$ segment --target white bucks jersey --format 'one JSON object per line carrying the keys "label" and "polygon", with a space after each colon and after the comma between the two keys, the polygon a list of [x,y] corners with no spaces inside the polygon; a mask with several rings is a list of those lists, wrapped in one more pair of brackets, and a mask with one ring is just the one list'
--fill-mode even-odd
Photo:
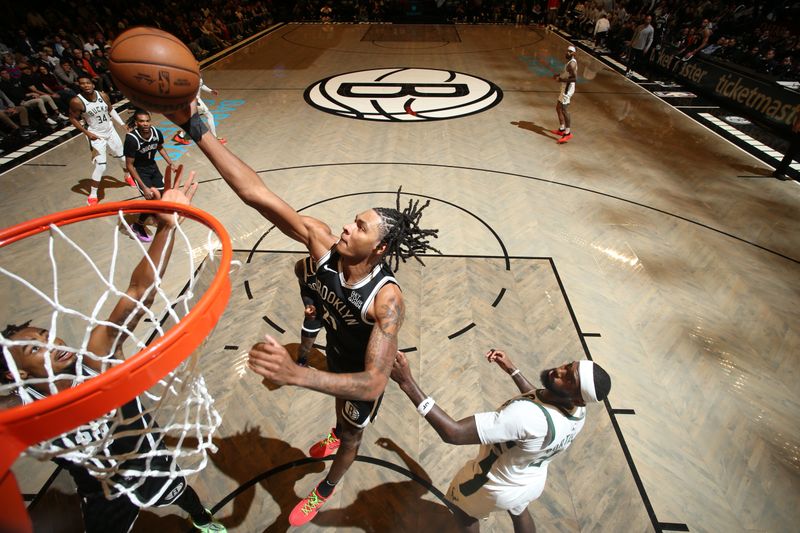
{"label": "white bucks jersey", "polygon": [[471,472],[462,472],[458,490],[465,496],[472,494],[488,482],[495,486],[523,486],[546,473],[547,466],[554,456],[568,448],[583,426],[585,418],[585,407],[577,407],[573,413],[568,413],[537,398],[535,391],[513,398],[496,412],[475,414],[476,425],[482,445],[478,455],[471,463]]}
{"label": "white bucks jersey", "polygon": [[84,96],[79,94],[78,97],[84,105],[85,109],[82,114],[82,118],[90,132],[101,135],[105,135],[114,130],[109,112],[109,107],[98,91],[95,91],[95,101],[87,100]]}

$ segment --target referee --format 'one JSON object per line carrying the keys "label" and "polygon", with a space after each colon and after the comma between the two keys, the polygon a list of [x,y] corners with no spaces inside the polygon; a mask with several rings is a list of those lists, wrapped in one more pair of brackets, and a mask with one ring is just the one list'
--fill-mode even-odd
{"label": "referee", "polygon": [[[126,136],[124,144],[124,152],[127,171],[130,173],[144,198],[148,200],[159,200],[164,187],[163,176],[154,159],[157,151],[161,155],[174,172],[178,169],[171,160],[163,146],[164,140],[163,133],[151,125],[151,116],[148,111],[139,109],[133,113],[133,126]],[[149,242],[153,239],[147,232],[143,224],[148,215],[143,213],[131,227],[139,240],[143,242]]]}

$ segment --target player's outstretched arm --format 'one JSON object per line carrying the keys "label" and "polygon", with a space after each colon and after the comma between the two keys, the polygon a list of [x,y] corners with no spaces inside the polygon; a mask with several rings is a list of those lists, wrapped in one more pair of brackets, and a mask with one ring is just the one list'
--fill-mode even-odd
{"label": "player's outstretched arm", "polygon": [[[125,297],[120,298],[107,321],[117,325],[125,324],[126,329],[133,331],[141,318],[142,312],[138,311],[136,302],[140,301],[146,308],[153,304],[156,293],[151,287],[155,280],[155,272],[152,265],[161,266],[159,276],[163,275],[169,262],[175,239],[169,237],[175,222],[173,214],[160,213],[156,216],[158,220],[158,228],[147,251],[147,256],[140,261],[133,271]],[[197,189],[198,184],[195,180],[195,173],[191,172],[185,182],[181,183],[182,166],[175,174],[173,182],[172,170],[168,167],[165,174],[165,189],[162,197],[163,201],[189,205]],[[119,348],[123,339],[118,338],[119,329],[112,326],[99,325],[92,332],[88,347],[90,351],[96,354],[107,354],[115,344]],[[90,365],[102,363],[86,357],[85,364]],[[130,320],[127,318],[133,314]]]}
{"label": "player's outstretched arm", "polygon": [[267,219],[274,224],[287,236],[304,244],[315,257],[321,257],[337,240],[325,224],[316,219],[299,215],[294,209],[267,187],[253,169],[242,161],[217,140],[204,126],[195,112],[196,105],[193,101],[192,105],[173,114],[164,115],[170,120],[188,132],[197,145],[231,188],[245,203],[258,211]]}
{"label": "player's outstretched arm", "polygon": [[382,394],[388,381],[397,348],[397,337],[404,318],[404,306],[401,293],[396,285],[390,284],[381,289],[376,297],[374,306],[376,318],[365,355],[365,370],[361,372],[339,374],[321,371],[296,365],[284,347],[271,337],[266,335],[264,342],[254,345],[249,352],[248,364],[253,371],[278,385],[286,384],[300,386],[338,397],[356,400],[374,401]]}
{"label": "player's outstretched arm", "polygon": [[423,392],[412,376],[406,356],[401,352],[397,352],[391,373],[391,377],[417,408],[418,412],[425,417],[426,421],[435,429],[444,442],[457,445],[480,444],[474,415],[458,421],[456,421]]}
{"label": "player's outstretched arm", "polygon": [[511,376],[521,393],[526,393],[536,388],[522,375],[520,370],[516,367],[508,356],[503,351],[491,349],[486,354],[487,359],[490,363],[494,362],[504,371]]}

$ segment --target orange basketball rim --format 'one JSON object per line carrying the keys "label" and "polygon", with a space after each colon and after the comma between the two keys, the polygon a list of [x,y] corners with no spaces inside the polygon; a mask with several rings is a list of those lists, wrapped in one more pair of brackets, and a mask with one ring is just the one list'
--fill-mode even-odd
{"label": "orange basketball rim", "polygon": [[216,234],[221,244],[222,251],[219,267],[208,289],[180,322],[137,354],[90,380],[35,402],[0,411],[0,500],[3,510],[0,532],[31,532],[32,526],[15,479],[10,469],[17,457],[29,446],[57,436],[77,426],[113,410],[146,390],[175,368],[202,343],[217,323],[227,305],[231,291],[229,276],[232,253],[229,235],[223,225],[211,215],[192,206],[159,201],[139,201],[100,204],[69,210],[45,216],[0,230],[0,248],[34,235],[47,231],[51,225],[62,226],[123,212],[127,214],[152,213],[175,213],[203,224]]}

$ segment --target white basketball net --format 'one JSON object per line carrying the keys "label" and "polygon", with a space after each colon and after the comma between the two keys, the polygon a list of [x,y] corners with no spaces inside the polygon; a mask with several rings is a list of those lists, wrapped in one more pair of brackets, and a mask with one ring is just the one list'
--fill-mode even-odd
{"label": "white basketball net", "polygon": [[[122,363],[118,350],[125,342],[125,353],[129,357],[144,349],[153,338],[163,336],[189,312],[194,299],[205,293],[200,283],[208,283],[213,276],[215,252],[220,246],[216,235],[208,230],[205,245],[193,249],[186,231],[177,223],[168,238],[175,241],[169,265],[163,271],[165,252],[154,262],[147,253],[148,245],[140,243],[120,210],[113,234],[113,246],[107,271],[103,271],[83,247],[97,248],[97,238],[87,239],[80,227],[87,223],[74,224],[82,233],[70,235],[51,224],[47,238],[51,282],[46,289],[42,281],[32,282],[21,274],[0,266],[3,282],[3,301],[33,301],[49,310],[46,315],[16,317],[18,323],[34,317],[33,326],[49,330],[46,342],[31,340],[13,340],[0,334],[0,342],[10,382],[5,378],[0,386],[0,396],[16,395],[21,403],[30,403],[49,394],[58,394],[57,384],[75,386],[96,376],[84,362],[101,361],[103,370]],[[146,392],[123,406],[62,435],[29,448],[25,454],[44,460],[60,458],[84,467],[101,482],[107,497],[125,495],[140,507],[154,505],[169,487],[171,479],[197,472],[206,466],[208,450],[216,451],[211,438],[222,421],[202,376],[196,351]],[[155,273],[154,282],[139,302],[126,294],[129,276],[118,272],[139,263],[144,257]],[[29,345],[44,351],[44,376],[23,378],[11,352],[12,347]],[[120,326],[107,321],[108,308],[121,299],[129,300],[143,316],[138,327],[129,329],[134,317],[132,312]],[[87,349],[92,332],[99,324],[116,328],[117,336],[109,353],[93,353]],[[69,373],[53,373],[51,353],[70,352],[76,354],[76,363]],[[60,281],[78,277],[81,303],[68,302]],[[142,302],[155,291],[155,302],[148,307]],[[71,338],[58,330],[69,321]],[[164,284],[167,277],[182,278],[183,283]],[[207,227],[194,223],[190,229],[202,233]],[[108,248],[102,251],[103,261],[109,261]],[[84,247],[78,245],[75,237],[84,237]],[[57,344],[56,337],[62,338],[67,344]],[[3,250],[3,258],[8,259],[9,250]],[[22,308],[33,309],[32,305],[22,304]],[[108,222],[112,217],[97,220]]]}

